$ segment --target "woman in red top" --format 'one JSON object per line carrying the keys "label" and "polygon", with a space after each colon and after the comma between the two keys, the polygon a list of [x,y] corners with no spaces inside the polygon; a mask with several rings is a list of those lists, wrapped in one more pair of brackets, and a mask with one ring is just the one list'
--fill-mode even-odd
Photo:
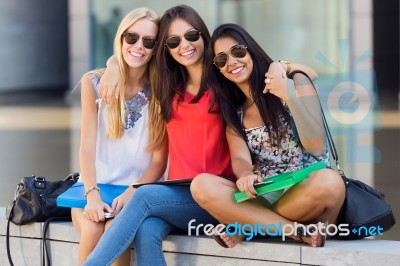
{"label": "woman in red top", "polygon": [[[158,145],[163,141],[165,134],[168,134],[169,150],[169,166],[168,179],[192,179],[197,175],[205,172],[228,178],[233,177],[223,118],[217,111],[215,98],[210,89],[211,85],[207,74],[213,55],[209,45],[210,35],[204,22],[194,9],[188,6],[182,5],[171,8],[165,12],[160,21],[159,36],[155,63],[151,69],[152,98],[150,102],[150,136],[150,145]],[[84,265],[109,265],[135,240],[136,265],[166,265],[161,244],[166,235],[175,228],[188,232],[188,225],[195,226],[199,224],[218,224],[216,220],[193,200],[189,186],[178,186],[146,185],[138,188],[111,225],[103,235]],[[190,230],[189,234],[196,234],[196,230]]]}

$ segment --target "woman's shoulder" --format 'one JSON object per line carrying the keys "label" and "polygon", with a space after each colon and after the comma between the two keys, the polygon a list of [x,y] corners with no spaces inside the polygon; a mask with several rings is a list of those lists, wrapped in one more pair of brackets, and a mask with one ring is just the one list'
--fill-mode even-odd
{"label": "woman's shoulder", "polygon": [[82,80],[88,82],[89,80],[91,84],[94,92],[96,96],[96,99],[100,99],[99,87],[100,81],[105,69],[97,69],[88,72],[84,74]]}

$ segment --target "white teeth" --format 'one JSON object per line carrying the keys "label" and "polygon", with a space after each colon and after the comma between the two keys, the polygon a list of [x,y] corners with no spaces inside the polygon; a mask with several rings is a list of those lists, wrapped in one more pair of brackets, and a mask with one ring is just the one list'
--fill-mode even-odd
{"label": "white teeth", "polygon": [[139,53],[134,52],[130,52],[131,55],[135,57],[142,57],[145,56]]}
{"label": "white teeth", "polygon": [[184,53],[181,54],[182,56],[186,56],[194,53],[194,50],[189,50],[191,51],[188,51]]}
{"label": "white teeth", "polygon": [[244,67],[243,66],[238,68],[237,68],[231,71],[232,74],[235,74],[241,71]]}

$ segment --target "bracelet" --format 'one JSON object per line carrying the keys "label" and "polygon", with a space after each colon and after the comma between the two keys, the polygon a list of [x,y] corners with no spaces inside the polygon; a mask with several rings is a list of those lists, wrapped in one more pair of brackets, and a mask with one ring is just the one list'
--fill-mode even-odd
{"label": "bracelet", "polygon": [[96,190],[99,192],[100,192],[100,189],[96,186],[94,186],[90,188],[86,191],[85,192],[85,196],[84,194],[85,198],[87,198],[87,196],[91,191]]}
{"label": "bracelet", "polygon": [[287,67],[286,72],[287,77],[290,73],[291,71],[291,62],[286,60],[280,60],[278,61],[282,64],[286,64]]}

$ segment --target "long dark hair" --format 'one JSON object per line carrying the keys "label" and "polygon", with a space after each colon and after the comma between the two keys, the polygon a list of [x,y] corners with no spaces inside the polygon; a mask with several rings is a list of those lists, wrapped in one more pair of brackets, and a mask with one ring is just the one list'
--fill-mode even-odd
{"label": "long dark hair", "polygon": [[[154,95],[160,105],[163,118],[167,121],[171,120],[172,101],[176,92],[179,96],[179,101],[183,101],[184,90],[187,84],[188,74],[186,67],[178,63],[170,54],[168,48],[165,44],[167,37],[167,31],[172,22],[177,18],[181,18],[191,25],[200,32],[204,42],[204,52],[202,60],[202,68],[203,70],[201,80],[200,89],[197,95],[191,102],[194,103],[198,101],[207,89],[211,88],[211,84],[208,76],[210,65],[212,61],[213,55],[210,44],[210,34],[205,23],[197,12],[189,6],[185,5],[178,5],[165,11],[160,21],[159,33],[159,37],[156,50],[155,62],[151,70],[151,81]],[[213,100],[210,107],[210,111],[212,110],[215,102],[215,98],[213,93]]]}
{"label": "long dark hair", "polygon": [[[253,70],[249,78],[250,92],[253,99],[259,111],[268,132],[273,143],[279,144],[282,135],[287,132],[287,128],[283,127],[283,120],[279,117],[283,117],[285,121],[289,121],[289,114],[278,97],[269,93],[265,94],[262,92],[265,85],[265,74],[273,61],[260,46],[250,35],[247,31],[237,24],[228,23],[221,25],[215,29],[211,38],[211,47],[213,48],[217,40],[221,37],[230,37],[236,40],[240,44],[245,45],[253,61]],[[246,99],[244,94],[235,83],[225,78],[222,73],[215,68],[214,73],[214,79],[219,83],[215,88],[220,99],[220,110],[227,124],[233,128],[238,135],[245,137],[244,133],[242,129],[242,124],[237,112],[239,107],[243,106]]]}

